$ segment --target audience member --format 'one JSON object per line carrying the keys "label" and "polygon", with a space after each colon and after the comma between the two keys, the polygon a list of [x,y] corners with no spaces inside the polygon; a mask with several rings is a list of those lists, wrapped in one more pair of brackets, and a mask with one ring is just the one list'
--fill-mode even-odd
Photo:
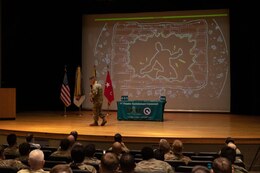
{"label": "audience member", "polygon": [[69,148],[71,151],[71,149],[75,142],[75,139],[74,135],[70,134],[71,135],[68,135],[67,139],[69,140],[70,144]]}
{"label": "audience member", "polygon": [[123,152],[122,150],[122,146],[120,142],[114,142],[112,145],[112,150],[111,151],[116,154],[119,159],[120,159],[121,156]]}
{"label": "audience member", "polygon": [[187,164],[191,161],[190,157],[186,156],[185,156],[182,154],[183,150],[184,146],[183,148],[183,143],[179,140],[177,139],[173,141],[172,148],[173,154],[172,156],[167,158],[167,160],[179,160],[183,161]]}
{"label": "audience member", "polygon": [[57,164],[59,165],[55,165],[50,171],[50,173],[73,173],[73,172],[69,165],[65,164]]}
{"label": "audience member", "polygon": [[84,164],[84,161],[83,163],[85,157],[84,148],[84,146],[80,143],[75,143],[72,148],[71,151],[71,156],[72,162],[69,164],[72,169],[75,169],[86,170],[92,173],[96,173],[97,171],[94,166],[86,164]]}
{"label": "audience member", "polygon": [[[163,154],[163,160],[172,160],[173,156],[174,158],[173,153],[173,151],[172,153],[171,148],[169,142],[165,139],[160,139],[159,144],[159,145],[158,149],[154,151],[156,155],[157,154],[159,157],[160,155],[158,155],[164,153]],[[162,160],[162,159],[157,158],[160,160]]]}
{"label": "audience member", "polygon": [[190,173],[210,173],[210,171],[207,167],[199,165],[197,165],[192,168],[192,172]]}
{"label": "audience member", "polygon": [[[235,140],[231,137],[227,137],[225,141],[225,143],[226,145],[233,144],[235,145]],[[241,154],[241,152],[237,147],[235,148],[236,154]]]}
{"label": "audience member", "polygon": [[[121,134],[120,133],[116,133],[114,136],[114,141],[113,145],[115,142],[119,142],[121,144],[121,148],[122,152],[129,152],[130,151],[126,146],[123,141],[123,138]],[[112,150],[112,147],[111,147],[107,150]]]}
{"label": "audience member", "polygon": [[22,163],[27,164],[28,164],[29,154],[31,150],[31,147],[29,143],[28,142],[24,142],[20,144],[19,147],[19,151],[20,155],[17,159],[16,157],[16,160],[20,160]]}
{"label": "audience member", "polygon": [[63,139],[61,139],[60,143],[59,150],[53,152],[50,156],[51,157],[65,157],[69,159],[71,158],[70,143],[69,139],[65,138]]}
{"label": "audience member", "polygon": [[154,158],[154,153],[152,148],[150,147],[143,147],[141,151],[141,152],[143,159],[143,160],[137,163],[135,168],[135,172],[138,173],[172,173],[174,172],[170,164],[164,161],[158,160]]}
{"label": "audience member", "polygon": [[107,152],[109,153],[105,153],[101,158],[100,171],[100,173],[117,173],[119,169],[119,160],[115,153],[111,152]]}
{"label": "audience member", "polygon": [[4,146],[0,145],[0,167],[12,167],[18,170],[27,168],[29,168],[20,161],[12,159],[5,159],[4,152]]}
{"label": "audience member", "polygon": [[19,151],[17,143],[17,138],[16,134],[12,133],[7,135],[7,139],[8,147],[7,146],[4,150],[4,154],[7,159],[7,156],[13,159],[17,157],[19,157]]}
{"label": "audience member", "polygon": [[44,154],[42,150],[38,149],[35,149],[31,151],[29,155],[29,159],[28,162],[30,166],[29,169],[22,169],[16,173],[49,173],[49,171],[44,171],[43,169],[45,162],[44,158]]}
{"label": "audience member", "polygon": [[100,160],[94,156],[96,151],[96,148],[94,144],[87,144],[85,147],[85,157],[84,162],[85,164],[98,165],[100,164]]}
{"label": "audience member", "polygon": [[230,147],[234,149],[236,152],[236,156],[237,154],[236,158],[236,162],[243,162],[242,158],[240,157],[242,154],[240,150],[236,145],[235,143],[235,139],[234,139],[231,137],[227,137],[225,141],[225,145]]}
{"label": "audience member", "polygon": [[222,148],[220,154],[221,157],[224,157],[228,159],[231,163],[234,170],[234,173],[248,173],[248,171],[244,168],[240,166],[234,164],[236,157],[236,152],[233,148],[226,146]]}
{"label": "audience member", "polygon": [[155,159],[164,161],[165,159],[165,155],[163,151],[159,149],[155,149],[154,152],[154,157]]}
{"label": "audience member", "polygon": [[134,156],[132,154],[128,153],[124,153],[124,155],[123,153],[119,161],[120,165],[120,172],[125,173],[134,173],[134,170],[136,166]]}
{"label": "audience member", "polygon": [[211,173],[233,173],[232,169],[232,165],[230,161],[227,158],[223,157],[219,157],[215,159],[214,160],[212,164],[212,166]]}
{"label": "audience member", "polygon": [[75,131],[71,131],[70,134],[71,135],[75,136],[74,137],[74,140],[77,141],[78,136],[78,132],[74,130]]}
{"label": "audience member", "polygon": [[41,145],[36,143],[35,142],[33,134],[31,134],[29,133],[26,137],[26,142],[28,142],[30,144],[31,148],[38,149],[42,148],[41,147]]}

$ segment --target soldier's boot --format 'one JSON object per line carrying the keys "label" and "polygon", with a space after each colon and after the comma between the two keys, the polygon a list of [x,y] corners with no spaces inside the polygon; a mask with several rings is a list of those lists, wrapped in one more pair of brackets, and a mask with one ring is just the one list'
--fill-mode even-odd
{"label": "soldier's boot", "polygon": [[89,126],[98,126],[98,122],[96,121],[92,122],[94,123],[89,124]]}
{"label": "soldier's boot", "polygon": [[101,126],[104,126],[107,122],[107,121],[104,117],[101,124]]}

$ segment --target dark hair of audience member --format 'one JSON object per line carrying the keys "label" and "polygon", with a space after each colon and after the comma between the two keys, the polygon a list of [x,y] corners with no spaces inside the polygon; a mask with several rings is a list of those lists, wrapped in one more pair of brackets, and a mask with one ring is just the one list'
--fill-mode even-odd
{"label": "dark hair of audience member", "polygon": [[223,157],[219,157],[215,159],[214,160],[212,164],[212,169],[214,172],[215,173],[232,173],[232,165],[231,163],[227,158]]}
{"label": "dark hair of audience member", "polygon": [[95,145],[93,144],[87,144],[84,149],[85,153],[85,156],[88,157],[93,157],[96,151]]}
{"label": "dark hair of audience member", "polygon": [[73,135],[75,140],[76,142],[78,137],[78,132],[76,131],[72,131],[71,130],[70,135]]}
{"label": "dark hair of audience member", "polygon": [[120,133],[116,133],[114,136],[114,141],[116,142],[120,142],[121,144],[122,140],[122,135]]}
{"label": "dark hair of audience member", "polygon": [[125,173],[126,172],[133,172],[136,165],[135,162],[134,156],[132,154],[128,153],[123,153],[121,157],[119,163],[120,161],[120,167],[121,171]]}
{"label": "dark hair of audience member", "polygon": [[227,137],[225,141],[226,144],[230,143],[230,142],[235,144],[235,142],[233,138],[231,137]]}
{"label": "dark hair of audience member", "polygon": [[223,157],[227,158],[232,164],[233,164],[236,158],[236,152],[233,148],[226,146],[224,146],[221,150],[220,156]]}
{"label": "dark hair of audience member", "polygon": [[28,142],[32,142],[33,136],[34,135],[29,133],[26,137],[26,141]]}
{"label": "dark hair of audience member", "polygon": [[62,139],[61,138],[60,144],[61,150],[66,151],[70,146],[70,141],[66,138]]}
{"label": "dark hair of audience member", "polygon": [[28,142],[24,142],[20,144],[19,147],[19,152],[21,156],[24,156],[29,155],[30,151],[30,144]]}
{"label": "dark hair of audience member", "polygon": [[16,134],[12,133],[8,135],[7,138],[7,142],[9,146],[14,146],[17,142],[17,138]]}
{"label": "dark hair of audience member", "polygon": [[150,147],[145,146],[145,147],[142,148],[141,152],[143,159],[144,160],[148,160],[152,158],[154,158],[154,153],[152,148]]}
{"label": "dark hair of audience member", "polygon": [[84,149],[83,145],[79,143],[75,143],[72,148],[71,151],[71,159],[72,159],[74,163],[82,163],[84,161],[85,155]]}
{"label": "dark hair of audience member", "polygon": [[154,152],[154,157],[155,159],[164,161],[164,151],[159,149],[156,149]]}

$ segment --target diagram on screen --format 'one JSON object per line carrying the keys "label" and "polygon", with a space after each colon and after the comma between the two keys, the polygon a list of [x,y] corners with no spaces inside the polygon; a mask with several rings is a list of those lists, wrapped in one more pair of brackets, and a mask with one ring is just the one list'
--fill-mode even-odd
{"label": "diagram on screen", "polygon": [[209,97],[216,98],[220,96],[225,85],[229,71],[229,54],[225,38],[217,22],[213,19],[196,19],[192,20],[185,20],[181,22],[145,22],[119,21],[112,23],[105,23],[96,41],[96,45],[94,49],[94,57],[97,65],[102,68],[100,75],[105,75],[108,63],[111,70],[110,74],[113,81],[114,88],[122,95],[127,95],[131,98],[136,98],[153,99],[163,95],[168,98],[187,97],[192,98]]}

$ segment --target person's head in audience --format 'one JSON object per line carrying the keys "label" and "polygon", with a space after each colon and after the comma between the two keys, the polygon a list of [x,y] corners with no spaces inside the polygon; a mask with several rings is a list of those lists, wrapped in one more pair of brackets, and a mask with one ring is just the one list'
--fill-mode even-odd
{"label": "person's head in audience", "polygon": [[225,145],[226,144],[232,143],[235,144],[235,140],[231,137],[227,137],[225,141]]}
{"label": "person's head in audience", "polygon": [[19,145],[19,150],[20,156],[29,156],[29,154],[31,149],[30,148],[30,144],[28,142],[24,142]]}
{"label": "person's head in audience", "polygon": [[53,167],[52,168],[50,171],[50,173],[73,173],[73,172],[69,165],[65,164],[58,164]]}
{"label": "person's head in audience", "polygon": [[180,140],[176,139],[176,141],[175,139],[172,145],[172,149],[174,154],[177,155],[181,155],[183,150],[183,144]]}
{"label": "person's head in audience", "polygon": [[122,135],[120,133],[116,133],[114,136],[114,141],[116,142],[120,142],[121,144],[122,140]]}
{"label": "person's head in audience", "polygon": [[34,139],[33,134],[29,133],[28,133],[26,137],[26,142],[31,143],[29,142],[34,142],[33,139]]}
{"label": "person's head in audience", "polygon": [[69,139],[65,138],[63,139],[61,139],[60,144],[60,148],[63,152],[64,151],[68,150],[70,146],[70,142]]}
{"label": "person's head in audience", "polygon": [[74,137],[74,140],[77,141],[78,136],[78,132],[74,130],[75,131],[71,131],[70,134],[71,135],[75,136]]}
{"label": "person's head in audience", "polygon": [[220,156],[223,157],[227,158],[231,163],[232,164],[233,164],[236,158],[236,152],[233,148],[226,146],[224,146],[221,150]]}
{"label": "person's head in audience", "polygon": [[128,153],[126,153],[122,154],[122,155],[119,162],[120,162],[120,168],[123,173],[133,173],[136,166],[134,156],[132,154]]}
{"label": "person's head in audience", "polygon": [[122,154],[122,147],[120,142],[114,142],[112,145],[112,152],[114,152],[117,156],[118,154],[118,156]]}
{"label": "person's head in audience", "polygon": [[190,173],[210,173],[210,170],[206,167],[201,165],[197,165],[192,168],[192,172]]}
{"label": "person's head in audience", "polygon": [[154,158],[154,153],[152,148],[147,146],[144,146],[141,150],[141,152],[143,160],[148,160]]}
{"label": "person's head in audience", "polygon": [[211,173],[231,173],[233,172],[232,168],[232,164],[231,163],[227,158],[223,157],[219,157],[215,159],[214,160],[212,164],[212,166]]}
{"label": "person's head in audience", "polygon": [[75,142],[75,137],[74,136],[70,134],[70,136],[69,134],[67,138],[70,142],[70,147],[72,147]]}
{"label": "person's head in audience", "polygon": [[31,170],[35,171],[36,170],[43,169],[45,162],[44,158],[44,154],[42,150],[38,149],[36,149],[32,150],[29,154],[29,157],[28,162],[30,166]]}
{"label": "person's head in audience", "polygon": [[78,142],[74,144],[71,150],[71,159],[72,159],[74,163],[81,163],[83,162],[85,157],[84,147],[80,142],[79,144]]}
{"label": "person's head in audience", "polygon": [[161,149],[157,149],[155,150],[154,151],[154,157],[155,159],[164,161],[165,160],[164,155],[165,154],[164,151],[160,150]]}
{"label": "person's head in audience", "polygon": [[100,173],[114,173],[118,171],[119,167],[119,160],[116,154],[112,152],[107,152],[109,153],[105,153],[101,158],[100,171]]}
{"label": "person's head in audience", "polygon": [[16,134],[12,133],[10,134],[8,134],[7,137],[7,142],[9,146],[10,147],[11,147],[17,144],[17,138]]}
{"label": "person's head in audience", "polygon": [[159,150],[163,151],[163,153],[165,153],[169,152],[171,148],[169,142],[165,139],[160,139],[159,144]]}
{"label": "person's head in audience", "polygon": [[94,144],[90,143],[92,144],[87,144],[85,147],[85,156],[91,158],[89,157],[94,157],[95,151],[96,153],[96,148]]}

